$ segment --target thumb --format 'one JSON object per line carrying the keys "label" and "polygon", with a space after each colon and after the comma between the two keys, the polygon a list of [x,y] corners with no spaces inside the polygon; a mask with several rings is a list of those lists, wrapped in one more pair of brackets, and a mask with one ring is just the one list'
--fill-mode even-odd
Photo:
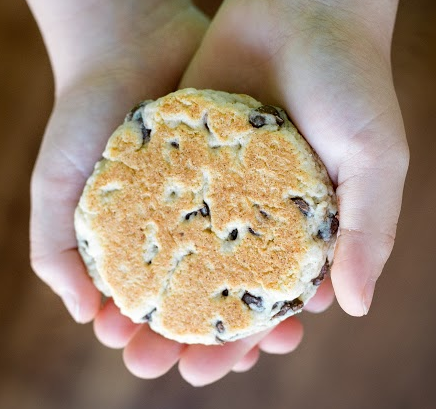
{"label": "thumb", "polygon": [[[400,211],[404,183],[409,161],[409,151],[404,137],[397,137],[405,134],[399,110],[388,118],[373,124],[356,136],[360,145],[352,155],[339,166],[337,193],[340,211],[340,231],[336,246],[332,273],[332,282],[338,302],[349,315],[359,316],[367,314],[372,300],[376,282],[392,250],[395,238],[397,223]],[[385,142],[385,147],[381,141],[394,141],[398,141],[390,145]],[[397,133],[396,137],[391,137],[392,133]]]}

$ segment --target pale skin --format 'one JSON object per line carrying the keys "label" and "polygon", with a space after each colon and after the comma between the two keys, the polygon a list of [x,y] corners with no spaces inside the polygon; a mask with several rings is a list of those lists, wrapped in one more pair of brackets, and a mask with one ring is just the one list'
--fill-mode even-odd
{"label": "pale skin", "polygon": [[298,128],[323,160],[337,189],[341,226],[331,276],[306,307],[307,311],[320,312],[327,308],[335,295],[342,308],[352,316],[361,316],[368,312],[377,280],[393,247],[409,155],[401,115],[392,82],[390,62],[390,47],[397,5],[397,0],[374,0],[363,2],[356,0],[226,0],[211,23],[187,0],[63,0],[28,0],[42,31],[50,56],[56,84],[55,104],[32,177],[31,260],[35,272],[61,297],[74,319],[81,323],[93,321],[96,336],[106,346],[123,349],[124,362],[132,373],[143,378],[157,378],[178,363],[180,374],[193,385],[201,386],[218,380],[230,371],[246,371],[256,363],[260,351],[279,354],[292,352],[301,340],[304,330],[296,317],[289,318],[272,330],[222,346],[181,345],[152,332],[147,325],[136,325],[122,315],[111,300],[101,307],[100,295],[89,278],[78,253],[73,224],[73,214],[85,182],[113,130],[121,122],[126,111],[139,100],[156,98],[181,87],[209,88],[249,94],[263,102],[284,107]]}

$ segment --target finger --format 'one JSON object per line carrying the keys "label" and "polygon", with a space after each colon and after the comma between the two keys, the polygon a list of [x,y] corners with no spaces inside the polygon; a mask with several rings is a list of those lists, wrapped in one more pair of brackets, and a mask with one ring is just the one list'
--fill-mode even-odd
{"label": "finger", "polygon": [[100,292],[96,289],[87,273],[86,269],[80,256],[76,249],[70,249],[49,257],[41,259],[32,259],[32,265],[33,269],[41,279],[51,287],[54,292],[60,296],[71,315],[78,323],[86,323],[92,320],[95,316],[100,308],[101,298]]}
{"label": "finger", "polygon": [[[408,165],[408,151],[406,145],[402,144],[398,146],[391,146],[387,152],[381,149],[377,152],[365,148],[367,152],[359,156],[358,163],[346,163],[339,168],[339,184],[337,192],[340,203],[340,232],[336,247],[334,261],[331,274],[333,284],[338,301],[342,308],[351,315],[360,316],[368,313],[374,291],[375,284],[391,252],[394,243],[398,218],[400,211],[404,181]],[[377,149],[381,145],[370,143]],[[385,130],[380,129],[380,134]]]}
{"label": "finger", "polygon": [[148,325],[142,325],[125,348],[123,354],[123,360],[128,370],[134,375],[140,378],[149,379],[160,377],[170,370],[177,362],[184,347],[184,345],[163,337],[151,330]]}
{"label": "finger", "polygon": [[239,373],[248,371],[255,366],[260,356],[260,352],[258,347],[256,346],[255,346],[239,361],[233,366],[232,370],[233,372],[237,372]]}
{"label": "finger", "polygon": [[310,299],[304,308],[306,310],[313,313],[319,313],[324,311],[332,305],[334,298],[334,293],[332,285],[330,278],[326,278],[318,289],[316,294]]}
{"label": "finger", "polygon": [[93,325],[94,331],[97,338],[102,344],[108,347],[117,349],[120,348],[124,348],[128,343],[140,326],[140,324],[135,324],[127,317],[121,314],[119,309],[114,303],[112,299],[109,299],[101,310],[100,310],[95,318]]}
{"label": "finger", "polygon": [[295,317],[291,317],[276,326],[272,332],[259,342],[258,347],[263,351],[272,354],[286,354],[295,350],[301,341],[303,336],[303,327],[299,320]]}
{"label": "finger", "polygon": [[179,370],[183,378],[189,383],[194,386],[202,386],[213,383],[226,375],[270,330],[267,330],[243,339],[221,345],[214,345],[210,346],[202,345],[192,345],[186,348],[182,354],[179,364]]}

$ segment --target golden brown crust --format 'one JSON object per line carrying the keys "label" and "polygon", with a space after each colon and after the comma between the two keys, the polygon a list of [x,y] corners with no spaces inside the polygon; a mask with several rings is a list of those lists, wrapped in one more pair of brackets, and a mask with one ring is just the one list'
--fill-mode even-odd
{"label": "golden brown crust", "polygon": [[[262,105],[248,96],[238,96],[210,91],[183,90],[165,97],[143,108],[142,119],[127,121],[112,135],[104,154],[105,159],[98,164],[84,191],[78,210],[81,222],[93,236],[88,238],[99,274],[123,312],[136,321],[150,313],[152,328],[168,337],[184,342],[215,343],[215,336],[225,339],[235,339],[277,322],[271,320],[273,302],[309,297],[316,291],[311,282],[324,264],[327,252],[334,240],[325,241],[316,236],[319,222],[336,212],[334,193],[324,168],[286,117],[283,125],[274,124],[274,117],[268,117],[271,123],[256,129],[248,120],[250,112]],[[253,309],[241,299],[246,291],[262,298],[262,310]],[[292,197],[304,197],[314,211],[308,218],[293,201]],[[144,144],[144,129],[152,131]],[[83,240],[84,230],[78,227],[78,235]]]}

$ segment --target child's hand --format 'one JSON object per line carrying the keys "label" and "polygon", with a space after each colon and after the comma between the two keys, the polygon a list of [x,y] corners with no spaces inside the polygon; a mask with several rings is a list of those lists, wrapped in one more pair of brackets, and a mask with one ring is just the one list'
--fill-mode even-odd
{"label": "child's hand", "polygon": [[[30,4],[41,27],[52,62],[56,85],[55,104],[32,177],[31,195],[32,201],[31,226],[31,262],[35,271],[63,300],[76,321],[84,323],[94,320],[94,328],[97,336],[105,345],[116,348],[125,348],[124,357],[128,368],[138,376],[152,378],[160,376],[173,366],[183,353],[189,353],[191,347],[168,340],[150,330],[148,325],[136,325],[122,315],[110,299],[100,310],[101,295],[94,286],[78,253],[73,221],[74,211],[86,181],[105,146],[109,136],[123,119],[125,112],[142,99],[156,98],[175,90],[207,27],[208,20],[185,0],[140,0],[95,2],[91,3],[87,0],[31,0]],[[186,361],[203,367],[206,383],[221,377],[237,364],[235,370],[245,370],[255,363],[259,350],[255,346],[265,334],[259,334],[240,342],[230,343],[224,346],[196,348]],[[290,319],[263,341],[263,349],[285,353],[296,347],[302,335],[301,324],[296,320]],[[252,346],[254,351],[243,359]],[[276,343],[285,337],[286,342]],[[323,299],[321,291],[317,299]],[[319,308],[314,300],[313,308]]]}
{"label": "child's hand", "polygon": [[[74,318],[80,322],[88,322],[96,317],[94,327],[98,338],[106,345],[125,349],[124,356],[127,367],[140,377],[157,377],[164,373],[181,358],[180,371],[193,384],[205,384],[217,380],[231,369],[245,370],[256,362],[259,349],[282,354],[295,348],[302,336],[302,327],[295,318],[286,320],[268,335],[261,334],[222,346],[185,346],[166,339],[150,331],[147,325],[136,325],[121,315],[110,300],[100,312],[100,295],[93,285],[77,252],[73,223],[73,214],[85,182],[113,130],[122,120],[124,112],[141,99],[155,98],[173,90],[200,41],[207,22],[186,0],[129,0],[123,2],[32,0],[31,5],[41,25],[53,65],[57,90],[55,106],[33,175],[31,232],[32,264],[38,275],[62,296]],[[391,84],[389,62],[390,28],[385,33],[379,26],[373,35],[361,27],[348,27],[350,15],[330,9],[330,13],[297,13],[294,7],[280,5],[286,1],[234,0],[227,3],[215,22],[205,42],[181,85],[203,87],[250,93],[259,100],[284,106],[327,165],[332,177],[339,185],[342,233],[333,271],[337,295],[345,310],[357,315],[362,314],[363,279],[375,279],[390,251],[392,240],[386,239],[393,235],[401,198],[401,190],[407,163],[407,151],[400,116]],[[332,299],[331,284],[325,283],[307,308],[321,311]],[[361,270],[355,271],[357,256]]]}
{"label": "child's hand", "polygon": [[[392,81],[390,61],[390,48],[397,3],[392,0],[372,0],[367,2],[332,0],[317,1],[311,0],[227,0],[223,5],[208,31],[180,86],[219,89],[250,94],[260,101],[285,107],[299,129],[323,160],[337,188],[340,207],[340,230],[332,272],[333,287],[338,300],[343,309],[351,315],[360,316],[368,312],[375,284],[392,249],[401,203],[403,187],[409,156],[401,115]],[[180,370],[192,382],[206,382],[203,368],[190,359],[197,349],[192,348],[181,357]],[[328,288],[324,287],[322,306],[328,298]]]}
{"label": "child's hand", "polygon": [[122,120],[125,112],[142,99],[157,97],[172,91],[177,85],[208,24],[207,19],[184,0],[162,1],[127,0],[122,2],[75,0],[62,1],[52,0],[31,0],[30,4],[40,25],[51,58],[56,86],[55,104],[32,177],[31,196],[32,202],[31,225],[31,262],[35,271],[64,301],[71,314],[79,322],[88,322],[94,318],[100,306],[100,294],[90,280],[78,252],[73,222],[74,211],[86,181],[105,146],[109,136]]}

